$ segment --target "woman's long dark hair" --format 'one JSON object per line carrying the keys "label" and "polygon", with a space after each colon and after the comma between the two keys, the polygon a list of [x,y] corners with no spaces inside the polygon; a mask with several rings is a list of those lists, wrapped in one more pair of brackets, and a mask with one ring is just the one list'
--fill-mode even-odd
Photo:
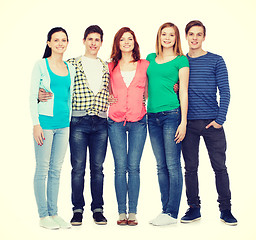
{"label": "woman's long dark hair", "polygon": [[[68,35],[66,31],[66,30],[61,27],[54,27],[56,28],[52,28],[49,32],[47,36],[47,42],[50,41],[51,41],[52,35],[57,32],[63,32],[65,33],[67,37],[67,42],[68,40]],[[43,58],[47,58],[51,56],[52,52],[51,48],[50,48],[47,43],[45,50],[43,57]]]}

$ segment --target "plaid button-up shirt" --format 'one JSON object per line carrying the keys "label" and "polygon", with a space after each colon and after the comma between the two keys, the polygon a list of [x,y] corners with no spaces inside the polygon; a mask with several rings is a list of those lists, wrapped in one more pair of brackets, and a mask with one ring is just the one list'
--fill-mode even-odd
{"label": "plaid button-up shirt", "polygon": [[93,92],[89,87],[89,84],[82,66],[81,55],[80,57],[68,59],[70,60],[66,61],[70,63],[75,67],[76,73],[74,85],[74,89],[72,105],[72,111],[85,111],[89,115],[99,115],[100,112],[106,112],[108,108],[108,101],[109,91],[108,87],[109,81],[109,75],[108,66],[99,58],[103,66],[102,77],[102,85],[100,90],[95,96]]}

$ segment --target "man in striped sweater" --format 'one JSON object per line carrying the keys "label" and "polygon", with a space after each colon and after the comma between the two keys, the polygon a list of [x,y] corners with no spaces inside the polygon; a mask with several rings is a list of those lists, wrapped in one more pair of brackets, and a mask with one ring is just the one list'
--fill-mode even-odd
{"label": "man in striped sweater", "polygon": [[[204,25],[199,21],[190,21],[185,28],[186,37],[189,47],[189,51],[187,55],[190,66],[190,73],[188,95],[189,93],[187,133],[182,145],[182,150],[185,163],[185,174],[186,192],[189,208],[185,215],[181,218],[181,222],[188,223],[201,219],[198,180],[199,150],[200,137],[203,137],[208,151],[212,167],[215,174],[216,184],[220,213],[220,219],[227,224],[232,225],[236,225],[237,221],[231,213],[231,194],[229,186],[229,178],[226,165],[226,140],[224,130],[222,125],[225,121],[230,99],[230,92],[228,79],[228,75],[225,63],[221,56],[202,50],[202,44],[205,39],[206,30]],[[217,88],[220,97],[219,104],[217,100]]]}

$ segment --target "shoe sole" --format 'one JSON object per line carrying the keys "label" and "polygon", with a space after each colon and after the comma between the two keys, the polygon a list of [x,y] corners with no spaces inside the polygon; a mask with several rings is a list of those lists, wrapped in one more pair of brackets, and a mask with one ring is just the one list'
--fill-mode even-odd
{"label": "shoe sole", "polygon": [[201,219],[201,217],[197,218],[196,218],[192,220],[180,220],[181,223],[191,223],[197,221]]}
{"label": "shoe sole", "polygon": [[222,219],[220,219],[222,222],[230,226],[235,226],[239,223],[235,222],[237,223],[231,223],[227,222]]}
{"label": "shoe sole", "polygon": [[69,225],[71,226],[60,226],[61,229],[69,229],[73,226]]}
{"label": "shoe sole", "polygon": [[71,225],[74,226],[78,226],[82,225],[82,222],[71,222]]}
{"label": "shoe sole", "polygon": [[52,230],[59,230],[61,228],[59,227],[51,227],[41,226],[41,225],[39,226],[45,229]]}
{"label": "shoe sole", "polygon": [[100,225],[106,225],[108,223],[106,222],[96,222],[94,219],[95,224]]}

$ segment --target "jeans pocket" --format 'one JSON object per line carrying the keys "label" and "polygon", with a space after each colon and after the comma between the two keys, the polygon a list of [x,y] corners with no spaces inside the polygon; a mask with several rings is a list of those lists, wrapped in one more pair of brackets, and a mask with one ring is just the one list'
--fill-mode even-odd
{"label": "jeans pocket", "polygon": [[110,118],[108,116],[107,122],[110,126],[111,125],[115,123],[115,121],[114,121]]}
{"label": "jeans pocket", "polygon": [[[212,126],[208,128],[208,130],[212,129],[213,130],[219,131],[223,129],[223,126],[222,126],[219,128],[217,128],[212,125]],[[211,123],[212,122],[216,120],[214,119],[208,119],[210,120],[205,120],[205,127]]]}
{"label": "jeans pocket", "polygon": [[216,128],[213,126],[212,125],[212,129],[216,131],[222,131],[223,130],[223,126],[219,127],[221,128]]}
{"label": "jeans pocket", "polygon": [[147,123],[147,119],[146,114],[142,119],[138,121],[139,124],[146,125]]}
{"label": "jeans pocket", "polygon": [[83,117],[75,117],[73,116],[71,117],[71,121],[70,125],[72,126],[76,126],[77,125],[82,121]]}

